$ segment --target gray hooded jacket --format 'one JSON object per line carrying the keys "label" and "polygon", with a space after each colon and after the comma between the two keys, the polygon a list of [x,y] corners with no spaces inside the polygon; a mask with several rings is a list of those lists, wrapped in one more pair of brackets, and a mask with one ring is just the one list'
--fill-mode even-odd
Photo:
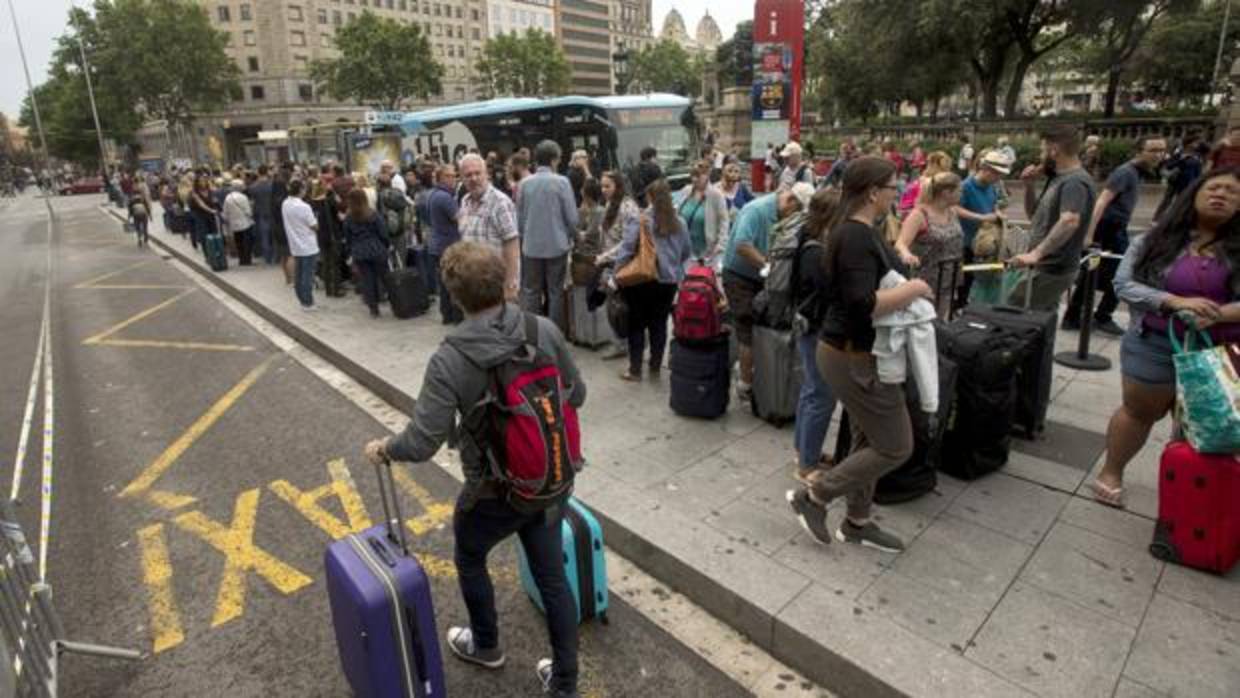
{"label": "gray hooded jacket", "polygon": [[[416,403],[414,417],[402,432],[388,441],[386,452],[395,461],[422,462],[431,458],[445,441],[460,447],[467,499],[475,498],[484,490],[481,486],[492,477],[482,464],[481,455],[467,440],[458,444],[454,438],[458,417],[467,414],[485,395],[489,380],[488,369],[501,365],[525,340],[523,313],[517,306],[509,304],[467,319],[451,332],[430,359]],[[586,397],[586,388],[559,328],[546,318],[538,317],[538,346],[556,361],[571,406],[579,409]]]}

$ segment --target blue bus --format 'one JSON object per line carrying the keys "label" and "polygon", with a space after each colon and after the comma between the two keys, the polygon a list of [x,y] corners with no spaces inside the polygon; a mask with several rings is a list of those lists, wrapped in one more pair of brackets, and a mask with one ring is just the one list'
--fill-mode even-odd
{"label": "blue bus", "polygon": [[686,179],[694,156],[698,128],[690,99],[668,94],[595,97],[572,96],[549,99],[507,98],[407,113],[400,116],[400,159],[408,163],[425,154],[436,153],[442,162],[452,162],[473,148],[483,155],[493,151],[505,157],[523,147],[531,149],[542,139],[556,140],[564,151],[563,168],[573,150],[588,150],[599,171],[618,170],[631,176],[644,146],[656,147],[659,163],[668,179],[677,182]]}

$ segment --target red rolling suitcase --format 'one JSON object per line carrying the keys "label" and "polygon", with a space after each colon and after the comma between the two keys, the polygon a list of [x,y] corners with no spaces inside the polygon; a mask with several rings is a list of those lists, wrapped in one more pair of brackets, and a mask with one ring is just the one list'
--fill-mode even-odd
{"label": "red rolling suitcase", "polygon": [[1225,574],[1240,560],[1240,458],[1236,455],[1199,454],[1187,441],[1175,441],[1168,444],[1161,457],[1159,487],[1159,515],[1150,552],[1157,558],[1199,569]]}
{"label": "red rolling suitcase", "polygon": [[342,668],[355,696],[371,698],[441,698],[447,694],[429,580],[418,560],[409,553],[395,488],[391,478],[391,463],[378,467],[385,522],[357,534],[350,534],[331,544],[325,553],[326,584]]}

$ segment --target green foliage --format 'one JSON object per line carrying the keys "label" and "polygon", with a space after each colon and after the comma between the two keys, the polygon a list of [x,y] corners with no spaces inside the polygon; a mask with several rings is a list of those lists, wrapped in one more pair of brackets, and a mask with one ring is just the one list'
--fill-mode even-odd
{"label": "green foliage", "polygon": [[[1181,106],[1200,103],[1213,91],[1211,85],[1216,49],[1225,9],[1223,0],[1209,0],[1190,10],[1170,13],[1151,30],[1147,40],[1133,56],[1130,76],[1148,94]],[[1233,7],[1233,13],[1224,42],[1221,81],[1226,85],[1226,75],[1237,55],[1237,46],[1240,42],[1240,23],[1237,16],[1240,7]]]}
{"label": "green foliage", "polygon": [[336,32],[335,41],[340,53],[339,58],[315,60],[310,67],[310,75],[319,87],[338,100],[347,100],[388,110],[397,110],[403,101],[410,98],[426,99],[442,90],[443,67],[434,59],[429,42],[417,22],[406,24],[365,11]]}
{"label": "green foliage", "polygon": [[475,67],[491,95],[524,96],[542,97],[564,94],[571,86],[571,72],[567,57],[552,35],[532,27],[523,34],[509,33],[488,40]]}
{"label": "green foliage", "polygon": [[724,87],[747,86],[753,83],[753,20],[746,20],[737,24],[734,35],[717,47],[715,58],[718,69],[719,83]]}
{"label": "green foliage", "polygon": [[632,91],[659,92],[669,92],[686,96],[695,97],[701,92],[701,65],[700,60],[695,70],[692,56],[676,41],[669,39],[663,39],[657,43],[643,48],[632,60]]}

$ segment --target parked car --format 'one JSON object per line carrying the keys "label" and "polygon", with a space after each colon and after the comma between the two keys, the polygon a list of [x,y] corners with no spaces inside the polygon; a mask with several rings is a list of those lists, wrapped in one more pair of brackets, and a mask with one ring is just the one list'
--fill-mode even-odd
{"label": "parked car", "polygon": [[102,193],[104,189],[103,179],[98,176],[93,177],[83,177],[67,182],[61,184],[59,194],[63,195]]}

